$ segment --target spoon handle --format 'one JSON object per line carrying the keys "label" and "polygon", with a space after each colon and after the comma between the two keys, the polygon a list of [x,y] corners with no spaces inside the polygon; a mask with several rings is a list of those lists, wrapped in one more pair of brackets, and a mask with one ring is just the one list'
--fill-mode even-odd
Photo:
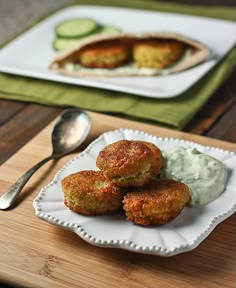
{"label": "spoon handle", "polygon": [[0,210],[3,210],[9,208],[14,202],[17,197],[17,196],[21,191],[24,186],[28,181],[33,174],[44,164],[50,160],[54,158],[52,154],[51,156],[45,158],[36,164],[22,175],[0,198]]}

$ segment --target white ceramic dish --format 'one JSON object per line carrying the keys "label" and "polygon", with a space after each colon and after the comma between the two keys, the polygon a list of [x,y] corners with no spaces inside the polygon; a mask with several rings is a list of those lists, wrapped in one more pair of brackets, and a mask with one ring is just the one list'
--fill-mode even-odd
{"label": "white ceramic dish", "polygon": [[[53,181],[43,188],[33,203],[35,210],[36,216],[50,223],[75,232],[83,239],[91,244],[98,246],[107,247],[119,248],[141,253],[165,256],[170,256],[191,250],[198,246],[210,233],[217,225],[231,215],[236,211],[236,155],[235,153],[215,148],[204,146],[188,141],[170,138],[163,138],[155,137],[140,131],[121,129],[105,133],[98,138],[88,146],[88,148],[70,161],[57,173]],[[74,173],[80,170],[91,169],[95,169],[95,163],[98,152],[106,145],[122,139],[134,139],[152,142],[162,149],[166,149],[173,146],[194,147],[203,152],[226,162],[231,171],[226,188],[219,198],[203,208],[184,208],[180,215],[171,222],[165,225],[150,227],[144,227],[136,225],[128,221],[123,216],[96,216],[92,217],[80,215],[69,210],[63,203],[63,194],[60,183],[62,178],[69,174]]]}
{"label": "white ceramic dish", "polygon": [[[236,41],[236,24],[233,22],[200,17],[196,17],[171,13],[165,13],[128,9],[93,6],[75,6],[73,7],[65,8],[51,16],[20,36],[0,50],[0,71],[13,74],[78,85],[94,87],[130,93],[142,96],[157,98],[168,98],[177,96],[189,88],[194,84],[212,68],[232,48]],[[52,42],[55,36],[54,31],[55,25],[62,21],[76,17],[85,17],[93,18],[103,24],[116,26],[127,32],[164,31],[170,31],[182,34],[195,39],[208,46],[212,53],[212,57],[202,64],[183,72],[167,76],[143,77],[134,78],[130,77],[82,78],[77,78],[60,75],[50,71],[47,69],[48,65],[55,53],[52,47]]]}

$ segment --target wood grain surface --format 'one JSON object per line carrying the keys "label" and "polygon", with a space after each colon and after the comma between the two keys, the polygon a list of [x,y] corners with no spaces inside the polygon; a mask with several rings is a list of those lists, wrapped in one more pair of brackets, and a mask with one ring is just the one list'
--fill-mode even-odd
{"label": "wood grain surface", "polygon": [[[226,287],[235,287],[236,257],[236,235],[235,226],[236,214],[230,217],[216,227],[212,233],[193,251],[167,258],[156,256],[139,254],[119,249],[95,247],[84,241],[74,233],[52,225],[36,217],[31,203],[42,187],[51,181],[55,174],[75,153],[58,160],[48,163],[37,172],[22,191],[16,207],[10,210],[0,212],[0,225],[1,229],[0,246],[0,279],[4,282],[14,286],[27,287],[46,287],[78,287],[82,288],[113,287],[151,288],[162,287],[170,288],[177,287],[205,287],[209,288]],[[95,113],[89,113],[93,121],[92,129],[86,142],[76,153],[82,150],[93,140],[103,132],[123,127],[137,129],[159,136],[175,137],[190,140],[199,143],[234,151],[236,150],[235,144],[177,131],[170,130]],[[52,127],[51,123],[0,167],[1,191],[5,190],[24,172],[43,157],[50,155],[50,135]]]}
{"label": "wood grain surface", "polygon": [[[40,169],[29,182],[21,193],[17,207],[8,211],[0,211],[0,287],[45,287],[49,288],[60,287],[143,287],[147,288],[166,287],[196,287],[236,287],[236,233],[235,229],[236,219],[235,214],[216,227],[212,233],[194,251],[168,258],[137,254],[123,250],[94,247],[80,239],[76,234],[51,225],[35,217],[32,202],[42,187],[49,182],[61,166],[74,155],[70,155],[58,161],[50,162]],[[4,191],[33,164],[50,153],[50,139],[51,125],[42,130],[53,119],[67,107],[53,107],[30,103],[11,101],[0,99],[0,173],[0,194]],[[193,135],[132,122],[93,113],[94,125],[87,142],[80,150],[101,133],[114,128],[127,127],[141,129],[154,135],[180,137],[186,139],[190,139],[201,143],[235,151],[236,135],[235,123],[236,115],[236,69],[213,94],[209,100],[183,130],[195,134]],[[26,29],[35,21],[70,1],[66,0],[49,1],[45,0],[36,1],[28,0],[0,0],[0,44]],[[171,2],[184,3],[191,5],[209,5],[213,7],[217,5],[230,6],[235,10],[235,0],[167,0]],[[206,138],[197,135],[205,135],[215,139]],[[223,142],[216,139],[233,142],[231,143]]]}

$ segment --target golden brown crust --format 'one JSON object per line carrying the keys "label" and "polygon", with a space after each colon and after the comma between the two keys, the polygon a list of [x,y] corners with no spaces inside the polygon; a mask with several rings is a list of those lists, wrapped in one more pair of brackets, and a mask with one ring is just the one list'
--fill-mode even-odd
{"label": "golden brown crust", "polygon": [[87,46],[83,49],[81,51],[79,55],[79,62],[82,66],[90,68],[109,68],[109,69],[113,68],[118,67],[127,62],[130,58],[130,51],[126,44],[119,41],[112,41],[110,42],[98,43],[94,45],[88,46]]}
{"label": "golden brown crust", "polygon": [[178,216],[189,200],[189,191],[188,187],[184,184],[180,182],[173,180],[154,180],[143,187],[135,188],[133,191],[126,194],[123,201],[123,208],[125,212],[127,219],[137,224],[142,225],[154,225],[165,224],[169,222]]}
{"label": "golden brown crust", "polygon": [[151,159],[153,160],[151,162],[153,173],[156,177],[157,176],[160,174],[162,167],[163,169],[164,163],[164,159],[162,155],[161,150],[154,144],[150,142],[144,141],[140,141],[144,144],[148,146],[151,151],[152,155]]}
{"label": "golden brown crust", "polygon": [[99,153],[96,162],[97,167],[104,172],[104,173],[111,181],[117,185],[122,187],[137,186],[142,186],[148,182],[158,174],[156,170],[157,167],[153,165],[153,159],[154,159],[152,151],[146,144],[141,141],[133,140],[121,140],[114,143],[108,145],[103,149]]}
{"label": "golden brown crust", "polygon": [[135,65],[138,67],[162,69],[167,67],[179,61],[183,54],[186,46],[182,42],[171,39],[159,39],[155,40],[154,38],[150,40],[139,40],[134,42],[133,49],[133,57]]}
{"label": "golden brown crust", "polygon": [[100,171],[85,170],[72,174],[71,174],[62,179],[61,183],[62,189],[64,193],[64,201],[65,205],[73,211],[86,215],[99,215],[112,214],[116,212],[121,208],[122,204],[123,195],[123,190],[117,187]]}

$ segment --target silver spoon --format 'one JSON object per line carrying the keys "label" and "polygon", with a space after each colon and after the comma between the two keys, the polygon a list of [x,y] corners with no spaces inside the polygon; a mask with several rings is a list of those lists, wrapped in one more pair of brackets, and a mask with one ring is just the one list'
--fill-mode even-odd
{"label": "silver spoon", "polygon": [[44,164],[50,160],[61,157],[71,152],[77,148],[85,139],[90,131],[91,125],[91,120],[89,116],[85,112],[75,108],[71,108],[64,111],[57,119],[51,135],[52,150],[52,154],[39,162],[31,168],[14,183],[0,198],[0,209],[3,210],[8,208],[12,206],[18,195],[24,186],[33,174]]}

